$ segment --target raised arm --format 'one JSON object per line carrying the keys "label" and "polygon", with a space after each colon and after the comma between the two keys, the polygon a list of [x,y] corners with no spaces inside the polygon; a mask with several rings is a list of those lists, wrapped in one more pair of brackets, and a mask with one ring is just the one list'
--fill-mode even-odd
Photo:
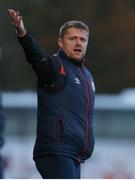
{"label": "raised arm", "polygon": [[38,63],[44,59],[44,58],[47,59],[48,57],[48,55],[44,52],[41,49],[38,45],[34,38],[29,34],[31,33],[28,33],[24,25],[24,23],[22,19],[22,17],[19,12],[12,9],[10,9],[8,10],[11,23],[14,27],[15,28],[18,39],[24,51],[26,58],[27,61],[32,64]]}
{"label": "raised arm", "polygon": [[22,17],[19,12],[12,9],[10,9],[8,10],[11,23],[14,27],[15,28],[18,39],[24,51],[26,58],[27,61],[31,64],[34,71],[42,82],[45,83],[50,84],[54,82],[58,73],[60,65],[58,60],[55,61],[39,47],[33,37],[27,31],[24,25],[24,23],[22,19]]}

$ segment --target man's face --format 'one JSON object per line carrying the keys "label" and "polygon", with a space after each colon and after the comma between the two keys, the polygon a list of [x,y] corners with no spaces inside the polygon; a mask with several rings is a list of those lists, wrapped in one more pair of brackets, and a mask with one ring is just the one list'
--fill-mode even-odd
{"label": "man's face", "polygon": [[67,29],[66,33],[63,38],[59,38],[58,41],[58,45],[59,43],[60,48],[62,48],[68,57],[76,60],[81,60],[85,55],[87,47],[88,41],[88,32],[85,30],[77,28],[70,28],[68,29]]}

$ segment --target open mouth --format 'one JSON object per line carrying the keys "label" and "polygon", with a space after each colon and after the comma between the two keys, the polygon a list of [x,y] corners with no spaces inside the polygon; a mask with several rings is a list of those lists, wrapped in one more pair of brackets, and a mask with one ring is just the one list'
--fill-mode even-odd
{"label": "open mouth", "polygon": [[83,51],[80,49],[74,49],[75,52],[79,52],[79,53]]}

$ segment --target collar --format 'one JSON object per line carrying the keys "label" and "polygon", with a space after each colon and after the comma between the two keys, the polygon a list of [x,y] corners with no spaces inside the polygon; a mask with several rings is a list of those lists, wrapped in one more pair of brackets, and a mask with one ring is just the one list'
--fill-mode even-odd
{"label": "collar", "polygon": [[82,66],[83,62],[84,62],[84,58],[79,61],[76,60],[72,58],[69,58],[61,48],[58,52],[59,55],[64,58],[71,62],[73,64],[77,66]]}

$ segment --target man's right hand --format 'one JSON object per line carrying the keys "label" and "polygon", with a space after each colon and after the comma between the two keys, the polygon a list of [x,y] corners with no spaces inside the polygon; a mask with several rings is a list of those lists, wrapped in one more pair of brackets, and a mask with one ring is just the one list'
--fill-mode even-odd
{"label": "man's right hand", "polygon": [[12,9],[8,9],[9,16],[11,21],[11,25],[12,23],[13,25],[14,26],[16,30],[17,36],[21,37],[25,36],[26,32],[26,30],[24,26],[23,20],[22,19],[22,15],[21,17],[19,12]]}

